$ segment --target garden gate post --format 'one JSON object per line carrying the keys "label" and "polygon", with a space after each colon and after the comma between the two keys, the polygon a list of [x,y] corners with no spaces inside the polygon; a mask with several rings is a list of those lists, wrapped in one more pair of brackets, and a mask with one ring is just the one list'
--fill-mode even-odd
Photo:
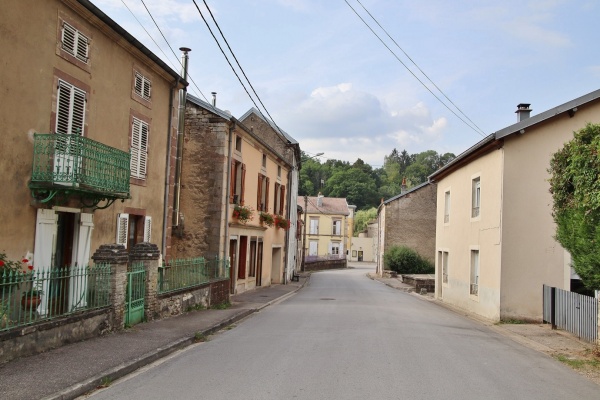
{"label": "garden gate post", "polygon": [[109,263],[111,270],[110,284],[111,296],[110,298],[113,311],[112,324],[112,329],[124,329],[124,321],[126,294],[128,255],[127,250],[123,245],[113,244],[106,244],[99,247],[92,257],[95,263]]}
{"label": "garden gate post", "polygon": [[145,320],[149,321],[154,319],[158,316],[157,303],[158,272],[161,261],[161,254],[157,245],[146,242],[142,242],[133,246],[129,256],[132,263],[143,263],[146,274],[145,281],[144,314]]}

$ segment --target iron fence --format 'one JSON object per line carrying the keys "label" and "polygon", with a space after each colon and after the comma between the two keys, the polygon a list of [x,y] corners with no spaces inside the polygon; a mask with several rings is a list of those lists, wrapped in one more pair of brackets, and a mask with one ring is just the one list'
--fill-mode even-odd
{"label": "iron fence", "polygon": [[0,273],[0,331],[8,330],[15,327],[28,325],[81,311],[106,307],[110,305],[110,264],[97,264],[92,266],[51,268],[47,270],[35,271],[24,273],[20,271],[4,271]]}
{"label": "iron fence", "polygon": [[553,287],[543,285],[543,322],[552,324],[552,328],[558,328],[572,333],[582,339],[595,344],[598,337],[598,300],[593,297],[587,296]]}
{"label": "iron fence", "polygon": [[216,258],[211,260],[207,260],[201,256],[196,258],[170,260],[159,268],[159,272],[158,293],[166,293],[201,285],[214,281],[229,279],[229,260]]}

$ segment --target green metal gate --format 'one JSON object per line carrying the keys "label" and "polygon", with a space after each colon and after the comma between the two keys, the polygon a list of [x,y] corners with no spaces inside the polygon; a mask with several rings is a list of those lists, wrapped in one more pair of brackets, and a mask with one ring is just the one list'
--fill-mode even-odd
{"label": "green metal gate", "polygon": [[145,268],[143,263],[136,263],[138,264],[133,264],[128,268],[127,277],[126,305],[125,316],[125,326],[130,326],[142,322],[144,314],[145,283],[146,277]]}

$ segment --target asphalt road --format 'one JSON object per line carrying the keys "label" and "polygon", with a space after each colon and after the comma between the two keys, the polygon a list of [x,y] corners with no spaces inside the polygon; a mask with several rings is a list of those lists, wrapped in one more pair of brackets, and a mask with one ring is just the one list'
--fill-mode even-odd
{"label": "asphalt road", "polygon": [[90,399],[245,399],[362,399],[580,399],[600,399],[600,387],[547,356],[522,346],[494,332],[482,325],[414,295],[397,291],[366,277],[366,268],[313,273],[309,285],[285,301],[269,307],[229,330],[121,381],[114,382],[106,389],[93,394]]}

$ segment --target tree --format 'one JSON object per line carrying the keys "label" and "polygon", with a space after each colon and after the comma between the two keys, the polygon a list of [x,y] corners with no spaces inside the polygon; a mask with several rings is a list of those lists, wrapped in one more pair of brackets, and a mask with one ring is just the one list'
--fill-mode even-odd
{"label": "tree", "polygon": [[373,206],[377,201],[377,188],[372,178],[367,173],[360,169],[356,168],[352,168],[345,170],[340,170],[334,173],[326,182],[324,190],[324,194],[329,197],[346,197],[348,204],[356,205],[359,210],[364,208]]}
{"label": "tree", "polygon": [[553,200],[553,217],[556,224],[556,239],[571,255],[574,269],[581,278],[585,286],[591,289],[600,289],[600,134],[600,124],[587,124],[586,127],[574,133],[574,138],[552,156],[549,171],[551,175],[550,183]]}
{"label": "tree", "polygon": [[354,222],[353,226],[354,236],[357,237],[359,233],[363,232],[366,230],[368,222],[377,218],[377,208],[373,207],[369,209],[361,210],[357,211],[354,216]]}

